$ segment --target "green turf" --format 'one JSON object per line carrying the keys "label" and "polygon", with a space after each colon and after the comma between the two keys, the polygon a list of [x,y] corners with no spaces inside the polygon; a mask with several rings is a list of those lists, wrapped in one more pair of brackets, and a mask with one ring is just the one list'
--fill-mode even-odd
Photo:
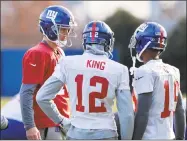
{"label": "green turf", "polygon": [[1,97],[1,108],[12,98],[9,98]]}

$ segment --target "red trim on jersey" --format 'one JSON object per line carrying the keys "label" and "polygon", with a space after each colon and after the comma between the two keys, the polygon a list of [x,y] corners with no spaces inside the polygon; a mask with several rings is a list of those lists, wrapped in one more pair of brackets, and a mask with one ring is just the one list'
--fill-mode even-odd
{"label": "red trim on jersey", "polygon": [[135,108],[134,111],[135,113],[137,110],[137,106],[138,102],[136,96],[134,89],[132,91],[132,99],[135,107],[133,108]]}
{"label": "red trim on jersey", "polygon": [[92,26],[92,41],[94,41],[95,37],[96,26],[96,22],[94,22]]}
{"label": "red trim on jersey", "polygon": [[164,30],[163,32],[162,28],[160,28],[161,35],[160,40],[160,48],[164,47],[162,45],[163,36]]}

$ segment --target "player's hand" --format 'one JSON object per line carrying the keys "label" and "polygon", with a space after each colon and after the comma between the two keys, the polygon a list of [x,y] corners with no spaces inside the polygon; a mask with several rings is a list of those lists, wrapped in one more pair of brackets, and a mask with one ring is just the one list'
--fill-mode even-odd
{"label": "player's hand", "polygon": [[60,127],[62,132],[65,137],[71,125],[71,123],[69,119],[68,118],[64,118],[62,122],[61,124],[60,122]]}
{"label": "player's hand", "polygon": [[26,135],[28,140],[41,140],[41,138],[39,130],[35,127],[31,128],[30,129],[26,131]]}

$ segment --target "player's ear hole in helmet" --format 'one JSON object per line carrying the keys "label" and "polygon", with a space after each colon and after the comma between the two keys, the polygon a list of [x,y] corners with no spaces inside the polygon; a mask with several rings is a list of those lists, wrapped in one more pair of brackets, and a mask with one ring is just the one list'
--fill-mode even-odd
{"label": "player's ear hole in helmet", "polygon": [[115,40],[113,31],[111,29],[105,22],[101,21],[90,21],[85,27],[82,34],[83,40],[82,42],[84,50],[87,50],[88,48],[87,44],[88,45],[91,46],[93,50],[97,49],[93,46],[95,45],[104,47],[103,50],[105,52],[109,54],[109,55],[113,55],[110,53],[112,53]]}
{"label": "player's ear hole in helmet", "polygon": [[72,46],[72,44],[71,37],[75,37],[77,36],[74,30],[74,27],[77,26],[77,23],[75,22],[73,14],[66,8],[62,6],[54,5],[55,6],[50,6],[44,9],[45,10],[41,12],[39,19],[39,25],[41,33],[50,41],[56,43],[58,46],[62,47],[66,46],[68,47]]}

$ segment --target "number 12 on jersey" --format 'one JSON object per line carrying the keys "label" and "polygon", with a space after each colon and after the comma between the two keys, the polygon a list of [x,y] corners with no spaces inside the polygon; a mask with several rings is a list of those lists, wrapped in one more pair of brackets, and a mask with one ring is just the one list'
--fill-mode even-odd
{"label": "number 12 on jersey", "polygon": [[[109,82],[108,81],[106,78],[98,76],[93,76],[90,80],[89,86],[96,86],[97,83],[100,83],[101,85],[101,92],[91,92],[89,95],[89,112],[92,113],[105,112],[107,111],[105,106],[103,102],[102,101],[100,106],[95,106],[95,101],[96,97],[98,99],[104,99],[107,95]],[[84,75],[80,74],[76,76],[75,81],[77,84],[77,96],[78,104],[76,106],[76,110],[80,112],[84,112],[85,110],[85,106],[82,105],[82,96],[83,80],[83,76]]]}

